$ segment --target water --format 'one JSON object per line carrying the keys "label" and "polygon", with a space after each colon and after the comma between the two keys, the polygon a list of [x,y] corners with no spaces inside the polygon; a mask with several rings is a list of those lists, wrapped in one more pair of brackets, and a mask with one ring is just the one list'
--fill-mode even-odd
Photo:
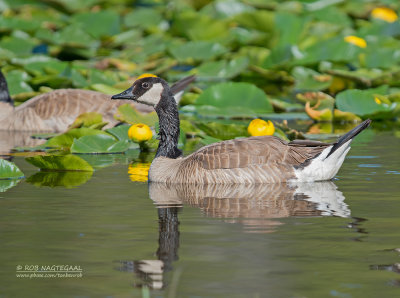
{"label": "water", "polygon": [[[400,139],[392,132],[377,132],[369,129],[356,139],[348,157],[334,182],[286,187],[270,186],[251,188],[216,188],[210,187],[166,189],[161,185],[148,185],[142,182],[133,182],[129,179],[127,159],[119,156],[115,165],[97,170],[92,176],[39,176],[29,178],[38,171],[19,157],[14,159],[28,177],[0,195],[0,297],[68,297],[72,296],[159,297],[398,297],[400,293],[400,161],[399,157]],[[26,267],[35,270],[34,266],[61,265],[79,266],[83,277],[40,278],[16,277],[16,269]],[[46,186],[38,186],[43,181]]]}

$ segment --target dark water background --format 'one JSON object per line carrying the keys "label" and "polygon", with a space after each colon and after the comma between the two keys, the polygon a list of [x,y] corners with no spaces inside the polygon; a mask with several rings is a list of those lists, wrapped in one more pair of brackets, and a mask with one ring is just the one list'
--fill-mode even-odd
{"label": "dark water background", "polygon": [[[0,195],[0,297],[67,297],[71,296],[122,297],[139,297],[143,296],[168,297],[394,297],[400,297],[400,132],[389,131],[383,132],[370,129],[357,138],[334,183],[303,187],[243,189],[166,189],[141,182],[132,182],[128,175],[128,159],[121,158],[112,166],[95,171],[92,177],[76,177],[77,181],[89,180],[76,188],[38,186],[46,177],[28,180],[37,170],[18,157],[14,159],[28,178]],[[24,278],[15,276],[17,265],[77,265],[83,270],[81,278]]]}

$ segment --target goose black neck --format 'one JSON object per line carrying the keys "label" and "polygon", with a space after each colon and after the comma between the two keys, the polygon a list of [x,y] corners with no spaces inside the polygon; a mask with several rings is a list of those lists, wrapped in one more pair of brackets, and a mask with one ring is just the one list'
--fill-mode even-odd
{"label": "goose black neck", "polygon": [[0,102],[9,102],[7,103],[13,104],[13,100],[11,98],[9,94],[9,92],[6,80],[2,72],[0,70]]}
{"label": "goose black neck", "polygon": [[180,130],[180,125],[178,109],[176,102],[168,86],[164,86],[164,90],[161,97],[160,101],[155,108],[159,118],[159,140],[160,140],[156,155],[156,157],[166,157],[175,159],[182,155],[182,151],[177,147],[179,138]]}

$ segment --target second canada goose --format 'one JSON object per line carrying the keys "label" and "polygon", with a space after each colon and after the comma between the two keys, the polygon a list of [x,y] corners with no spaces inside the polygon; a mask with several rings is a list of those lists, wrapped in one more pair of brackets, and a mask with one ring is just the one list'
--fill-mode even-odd
{"label": "second canada goose", "polygon": [[[107,127],[111,127],[117,124],[114,115],[120,105],[128,103],[132,104],[132,101],[121,100],[113,102],[109,100],[109,95],[94,91],[78,89],[60,89],[39,95],[15,107],[12,100],[9,95],[6,81],[0,70],[0,130],[19,131],[52,132],[62,132],[68,129],[68,128],[80,114],[90,112],[96,112],[103,115],[103,120],[109,123]],[[173,85],[173,93],[175,97],[179,97],[187,86],[195,80],[195,76],[189,76],[179,81]],[[149,112],[153,110],[147,106],[139,104],[135,104],[135,108],[142,112]]]}
{"label": "second canada goose", "polygon": [[136,80],[130,88],[119,94],[112,96],[112,99],[128,99],[154,107],[159,117],[159,146],[149,171],[149,181],[169,183],[224,184],[236,184],[240,183],[249,184],[287,182],[293,181],[306,182],[329,180],[335,176],[342,164],[346,155],[350,149],[350,144],[353,138],[370,125],[371,120],[365,121],[341,137],[334,143],[326,143],[315,141],[296,140],[288,143],[274,136],[252,137],[225,141],[209,145],[202,148],[186,157],[182,157],[182,151],[178,149],[179,127],[180,123],[177,105],[173,98],[171,90],[166,81],[160,78],[152,76]]}

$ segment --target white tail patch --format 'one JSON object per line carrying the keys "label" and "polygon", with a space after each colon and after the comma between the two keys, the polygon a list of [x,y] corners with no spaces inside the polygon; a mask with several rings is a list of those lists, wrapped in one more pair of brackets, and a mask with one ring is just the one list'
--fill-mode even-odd
{"label": "white tail patch", "polygon": [[337,149],[328,157],[327,157],[333,146],[333,145],[328,147],[321,152],[321,154],[311,161],[309,165],[295,170],[296,181],[304,182],[323,181],[332,179],[336,174],[339,170],[344,160],[346,155],[350,149],[350,142],[353,140],[351,139],[345,143]]}

